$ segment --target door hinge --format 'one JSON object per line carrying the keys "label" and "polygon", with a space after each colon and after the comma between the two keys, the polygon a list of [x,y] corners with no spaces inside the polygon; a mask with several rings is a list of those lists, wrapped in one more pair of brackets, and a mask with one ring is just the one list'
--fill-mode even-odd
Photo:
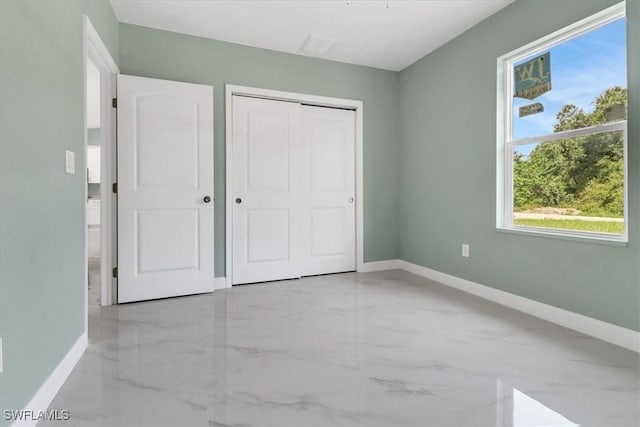
{"label": "door hinge", "polygon": [[112,98],[112,106],[113,108],[117,108],[117,98]]}
{"label": "door hinge", "polygon": [[118,268],[116,267],[115,266],[112,270],[112,276],[113,278],[117,278],[118,276]]}
{"label": "door hinge", "polygon": [[112,192],[117,194],[117,183],[113,183],[112,186]]}

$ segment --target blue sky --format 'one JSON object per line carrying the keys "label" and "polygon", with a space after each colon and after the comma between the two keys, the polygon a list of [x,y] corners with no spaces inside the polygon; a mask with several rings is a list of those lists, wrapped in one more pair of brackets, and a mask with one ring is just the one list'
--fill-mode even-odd
{"label": "blue sky", "polygon": [[[608,88],[616,85],[626,87],[627,83],[626,68],[626,19],[621,19],[551,48],[551,70],[552,90],[532,100],[514,98],[513,129],[514,140],[526,137],[552,133],[556,115],[564,105],[570,103],[582,108],[587,112],[593,111],[595,98]],[[543,104],[545,111],[539,114],[518,118],[518,107],[539,101]],[[518,151],[528,154],[535,146],[521,146]],[[544,52],[540,52],[516,64],[524,62]]]}

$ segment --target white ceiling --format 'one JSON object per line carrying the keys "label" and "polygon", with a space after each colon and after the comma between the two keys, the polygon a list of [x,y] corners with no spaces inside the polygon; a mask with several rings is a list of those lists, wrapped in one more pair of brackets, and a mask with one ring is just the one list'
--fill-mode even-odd
{"label": "white ceiling", "polygon": [[[514,0],[390,0],[388,9],[386,0],[351,0],[350,4],[345,0],[235,0],[183,0],[179,1],[161,0],[110,0],[118,21],[251,46],[391,70],[399,71],[509,4]],[[317,45],[318,52],[300,50],[310,36],[319,37],[328,41],[312,39],[313,43],[306,43],[307,47]]]}

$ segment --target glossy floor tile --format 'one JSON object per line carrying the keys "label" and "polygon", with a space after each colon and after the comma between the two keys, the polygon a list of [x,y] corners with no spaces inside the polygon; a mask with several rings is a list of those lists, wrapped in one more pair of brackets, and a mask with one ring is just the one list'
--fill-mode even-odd
{"label": "glossy floor tile", "polygon": [[70,410],[71,420],[56,425],[105,425],[245,426],[256,425],[293,426],[365,425],[380,426],[592,426],[640,426],[639,355],[398,270],[366,274],[351,273],[236,287],[211,294],[99,308],[90,312],[90,347],[49,409]]}
{"label": "glossy floor tile", "polygon": [[90,257],[88,260],[88,300],[89,310],[94,310],[100,307],[101,303],[101,286],[100,267],[101,259],[99,258]]}

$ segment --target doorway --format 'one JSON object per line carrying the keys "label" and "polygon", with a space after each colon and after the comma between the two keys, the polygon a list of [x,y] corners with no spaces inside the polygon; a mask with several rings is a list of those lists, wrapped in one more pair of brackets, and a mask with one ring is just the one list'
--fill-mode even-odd
{"label": "doorway", "polygon": [[362,101],[357,101],[227,85],[226,90],[226,177],[227,285],[259,282],[322,274],[359,270],[363,264],[362,241]]}
{"label": "doorway", "polygon": [[118,68],[86,15],[84,21],[85,108],[86,210],[85,220],[86,278],[85,330],[88,330],[88,310],[104,305],[208,292],[214,291],[213,146],[213,88],[209,86],[119,74]]}
{"label": "doorway", "polygon": [[103,267],[101,261],[101,166],[100,110],[101,100],[101,72],[91,59],[87,57],[86,70],[86,131],[87,135],[86,156],[86,174],[87,188],[86,209],[88,260],[88,302],[89,310],[98,308],[102,303],[101,271]]}
{"label": "doorway", "polygon": [[86,292],[85,305],[85,332],[88,332],[88,317],[89,309],[96,310],[103,305],[111,305],[114,301],[115,282],[112,276],[112,267],[116,249],[115,240],[115,199],[112,192],[112,184],[115,180],[115,115],[112,109],[111,101],[115,94],[115,82],[119,69],[89,19],[85,14],[83,18],[84,45],[84,57],[85,121],[85,199],[86,203],[84,227],[85,231],[85,288]]}

